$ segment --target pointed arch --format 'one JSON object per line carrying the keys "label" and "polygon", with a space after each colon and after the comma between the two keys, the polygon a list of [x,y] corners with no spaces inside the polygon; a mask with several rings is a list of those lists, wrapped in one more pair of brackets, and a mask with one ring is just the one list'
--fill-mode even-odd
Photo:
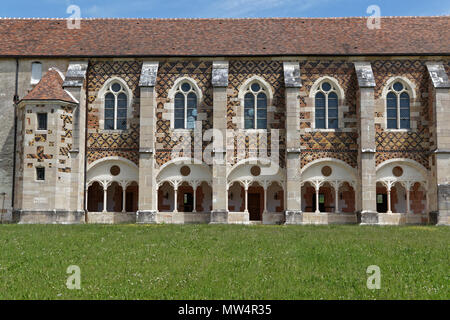
{"label": "pointed arch", "polygon": [[240,103],[240,112],[238,112],[241,118],[239,122],[242,129],[254,129],[267,130],[268,124],[268,110],[270,105],[271,107],[273,100],[273,89],[262,77],[255,75],[246,80],[241,86],[239,90],[238,96]]}
{"label": "pointed arch", "polygon": [[187,77],[179,77],[174,83],[168,94],[170,101],[172,113],[171,122],[171,129],[194,129],[199,107],[203,98],[202,92],[194,79]]}
{"label": "pointed arch", "polygon": [[[98,93],[98,105],[97,107],[99,111],[99,126],[101,130],[128,130],[130,121],[132,117],[132,108],[133,94],[126,81],[118,76],[107,79]],[[119,89],[115,90],[111,87],[119,85]]]}
{"label": "pointed arch", "polygon": [[382,97],[385,102],[385,128],[388,129],[411,129],[411,100],[416,98],[415,86],[407,77],[400,77],[391,77],[386,83],[382,92]]}
{"label": "pointed arch", "polygon": [[343,124],[343,118],[342,101],[344,101],[345,96],[344,91],[335,77],[323,76],[315,81],[310,90],[309,96],[314,103],[314,109],[312,123],[312,127],[315,129],[329,129],[333,130],[342,128]]}

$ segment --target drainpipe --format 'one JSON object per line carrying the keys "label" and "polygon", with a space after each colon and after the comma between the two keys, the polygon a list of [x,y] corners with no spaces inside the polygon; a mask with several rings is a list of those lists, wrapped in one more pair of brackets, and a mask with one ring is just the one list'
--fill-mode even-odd
{"label": "drainpipe", "polygon": [[6,194],[7,193],[3,192],[1,194],[0,192],[0,196],[4,197],[3,198],[2,203],[2,208],[0,212],[0,224],[4,223],[3,222],[3,216],[5,201]]}
{"label": "drainpipe", "polygon": [[19,101],[18,90],[18,82],[19,64],[19,60],[20,59],[16,58],[16,64],[15,85],[15,93],[13,98],[14,106],[14,132],[13,153],[13,178],[12,185],[11,202],[11,206],[13,212],[14,210],[15,196],[15,192],[16,170],[16,164],[17,132],[17,105]]}
{"label": "drainpipe", "polygon": [[87,198],[88,194],[87,189],[87,155],[88,127],[88,77],[87,73],[89,72],[89,60],[85,79],[86,79],[85,106],[85,129],[84,150],[84,181],[83,186],[84,184],[84,188],[83,197],[84,195],[83,203],[85,215],[85,223],[88,223],[88,217]]}

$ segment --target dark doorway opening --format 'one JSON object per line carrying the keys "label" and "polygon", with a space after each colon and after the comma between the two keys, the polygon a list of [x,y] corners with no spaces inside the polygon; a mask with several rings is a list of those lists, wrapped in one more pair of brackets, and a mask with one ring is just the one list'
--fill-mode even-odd
{"label": "dark doorway opening", "polygon": [[[319,193],[319,211],[321,212],[325,212],[325,194],[321,193]],[[312,196],[312,212],[315,212],[316,210],[316,196],[315,192]]]}
{"label": "dark doorway opening", "polygon": [[248,205],[249,217],[251,221],[261,221],[262,211],[261,213],[261,208],[260,204],[261,198],[259,193],[249,193],[248,196]]}
{"label": "dark doorway opening", "polygon": [[183,212],[192,212],[193,210],[193,193],[187,192],[183,194]]}
{"label": "dark doorway opening", "polygon": [[377,212],[382,213],[386,213],[387,211],[387,194],[377,194]]}

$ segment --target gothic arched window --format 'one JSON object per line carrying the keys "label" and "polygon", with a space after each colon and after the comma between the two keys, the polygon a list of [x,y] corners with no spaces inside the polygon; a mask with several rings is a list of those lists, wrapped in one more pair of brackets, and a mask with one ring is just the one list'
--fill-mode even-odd
{"label": "gothic arched window", "polygon": [[410,96],[408,87],[400,81],[395,81],[389,88],[386,97],[386,101],[387,129],[410,129]]}
{"label": "gothic arched window", "polygon": [[194,129],[197,118],[197,94],[193,86],[188,82],[182,82],[178,87],[175,94],[174,99],[174,129]]}
{"label": "gothic arched window", "polygon": [[334,129],[338,128],[338,97],[336,88],[328,81],[323,81],[319,86],[315,95],[315,128],[324,129]]}
{"label": "gothic arched window", "polygon": [[105,114],[104,123],[104,129],[109,130],[127,130],[127,121],[128,97],[126,92],[124,88],[121,84],[117,82],[112,82],[108,87],[105,94],[104,103],[104,110]]}
{"label": "gothic arched window", "polygon": [[267,96],[264,87],[257,82],[252,82],[248,87],[244,96],[244,119],[245,129],[267,129]]}

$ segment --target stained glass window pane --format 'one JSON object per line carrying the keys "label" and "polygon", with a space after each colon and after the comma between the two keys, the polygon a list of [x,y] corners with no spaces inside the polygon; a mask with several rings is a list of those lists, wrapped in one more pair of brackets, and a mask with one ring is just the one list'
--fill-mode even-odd
{"label": "stained glass window pane", "polygon": [[325,116],[325,108],[319,108],[317,109],[316,107],[316,115],[315,113],[316,118],[324,118]]}
{"label": "stained glass window pane", "polygon": [[336,108],[330,109],[332,108],[329,108],[328,113],[328,117],[331,118],[337,118],[338,116],[338,110]]}
{"label": "stained glass window pane", "polygon": [[175,108],[184,108],[184,95],[180,93],[177,93],[175,96]]}
{"label": "stained glass window pane", "polygon": [[252,109],[254,106],[254,95],[250,93],[247,93],[244,98],[244,107],[249,108],[251,107]]}
{"label": "stained glass window pane", "polygon": [[253,119],[245,119],[245,129],[254,129],[254,123]]}
{"label": "stained glass window pane", "polygon": [[338,98],[336,93],[333,92],[329,94],[328,99],[328,107],[331,108],[329,107],[337,108],[338,106]]}
{"label": "stained glass window pane", "polygon": [[387,94],[387,107],[390,108],[396,108],[397,106],[397,95],[391,92]]}
{"label": "stained glass window pane", "polygon": [[258,119],[257,122],[257,128],[260,129],[266,129],[267,127],[267,123],[266,119]]}
{"label": "stained glass window pane", "polygon": [[127,109],[120,108],[122,109],[117,109],[117,117],[120,118],[125,118],[126,120],[127,114]]}
{"label": "stained glass window pane", "polygon": [[105,109],[105,119],[113,119],[114,117],[114,109]]}
{"label": "stained glass window pane", "polygon": [[184,118],[184,109],[180,108],[176,108],[175,111],[175,118]]}
{"label": "stained glass window pane", "polygon": [[117,122],[117,129],[120,130],[126,130],[126,119],[118,119]]}
{"label": "stained glass window pane", "polygon": [[390,118],[396,118],[397,116],[397,109],[394,109],[391,108],[387,109],[387,117]]}
{"label": "stained glass window pane", "polygon": [[196,108],[197,106],[197,98],[195,93],[192,92],[188,94],[187,99],[187,107],[190,108]]}
{"label": "stained glass window pane", "polygon": [[126,108],[127,106],[127,96],[123,93],[122,93],[118,95],[118,107],[122,107]]}
{"label": "stained glass window pane", "polygon": [[329,118],[328,121],[328,128],[334,128],[334,129],[338,128],[338,123],[337,119],[334,118],[334,119]]}
{"label": "stained glass window pane", "polygon": [[184,128],[184,119],[175,119],[175,127],[176,129],[183,128]]}
{"label": "stained glass window pane", "polygon": [[409,109],[403,108],[401,108],[400,111],[400,116],[401,118],[405,118],[409,119],[410,114]]}
{"label": "stained glass window pane", "polygon": [[251,90],[255,92],[255,93],[259,91],[260,89],[260,85],[257,83],[253,83],[251,86]]}
{"label": "stained glass window pane", "polygon": [[397,82],[393,85],[393,89],[397,91],[401,91],[403,88],[403,87],[402,83],[398,82]]}
{"label": "stained glass window pane", "polygon": [[316,124],[316,128],[325,128],[325,95],[321,92],[320,92],[316,94],[315,99],[315,112]]}
{"label": "stained glass window pane", "polygon": [[267,113],[266,109],[257,109],[257,115],[258,119],[266,119],[267,117]]}
{"label": "stained glass window pane", "polygon": [[253,94],[249,93],[247,93],[244,98],[244,113],[245,129],[254,129],[254,110],[255,98]]}
{"label": "stained glass window pane", "polygon": [[266,95],[263,93],[259,93],[257,96],[257,107],[260,108],[266,108],[267,106],[267,102]]}
{"label": "stained glass window pane", "polygon": [[322,92],[318,92],[320,93],[317,93],[315,99],[315,103],[316,109],[319,107],[323,107],[324,109],[325,105],[325,97],[323,93]]}
{"label": "stained glass window pane", "polygon": [[105,121],[105,129],[108,130],[113,130],[114,128],[114,119],[108,119],[106,120]]}
{"label": "stained glass window pane", "polygon": [[112,91],[117,92],[119,92],[121,89],[121,85],[117,83],[114,83],[111,87]]}
{"label": "stained glass window pane", "polygon": [[316,118],[316,128],[325,128],[325,120],[323,117],[322,119]]}
{"label": "stained glass window pane", "polygon": [[114,108],[115,100],[115,98],[113,94],[112,93],[108,93],[107,95],[106,93],[105,100],[105,108]]}
{"label": "stained glass window pane", "polygon": [[186,92],[190,91],[191,87],[192,86],[188,83],[183,83],[181,86],[181,90],[185,92]]}
{"label": "stained glass window pane", "polygon": [[388,119],[387,122],[387,128],[394,129],[397,127],[397,123],[396,119]]}
{"label": "stained glass window pane", "polygon": [[326,91],[326,92],[330,90],[331,89],[331,85],[327,82],[324,82],[322,85],[322,90]]}
{"label": "stained glass window pane", "polygon": [[260,129],[266,129],[267,127],[267,99],[265,94],[263,93],[259,93],[257,97],[257,128]]}
{"label": "stained glass window pane", "polygon": [[410,123],[409,119],[401,119],[400,122],[400,128],[405,129],[409,129],[410,127]]}

